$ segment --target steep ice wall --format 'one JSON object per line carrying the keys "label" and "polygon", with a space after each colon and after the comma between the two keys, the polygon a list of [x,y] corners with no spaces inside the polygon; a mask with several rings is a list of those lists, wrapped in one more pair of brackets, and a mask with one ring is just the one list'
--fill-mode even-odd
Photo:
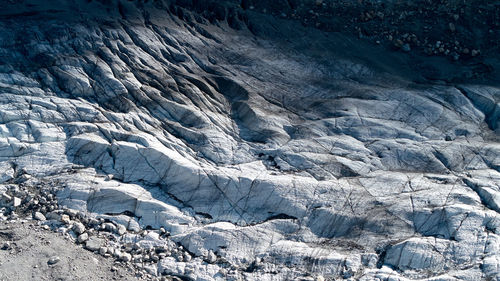
{"label": "steep ice wall", "polygon": [[[441,280],[499,278],[500,145],[498,141],[499,87],[469,82],[456,84],[425,81],[413,69],[409,58],[369,46],[343,34],[326,33],[263,15],[250,13],[244,22],[236,17],[241,29],[232,28],[225,17],[213,23],[191,11],[163,2],[52,1],[45,3],[32,3],[6,3],[9,8],[0,14],[0,181],[10,185],[32,176],[27,183],[43,181],[60,187],[59,200],[61,204],[95,214],[125,214],[144,227],[165,227],[176,241],[197,256],[207,256],[210,250],[236,267],[236,276],[259,280],[281,280],[320,275],[331,278],[437,278]],[[202,266],[193,271],[169,259],[158,262],[162,270],[195,279],[217,279],[217,265]]]}

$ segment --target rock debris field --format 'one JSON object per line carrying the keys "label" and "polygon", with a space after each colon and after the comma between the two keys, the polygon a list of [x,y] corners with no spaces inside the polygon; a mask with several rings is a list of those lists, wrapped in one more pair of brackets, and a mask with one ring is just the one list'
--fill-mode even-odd
{"label": "rock debris field", "polygon": [[[0,280],[451,280],[500,280],[500,86],[498,42],[498,4],[480,5],[485,21],[472,15],[469,22],[460,22],[476,8],[459,1],[435,1],[420,12],[401,10],[425,1],[404,1],[408,6],[391,1],[341,1],[354,4],[338,11],[333,1],[288,1],[289,11],[278,5],[281,1],[165,1],[2,0],[0,12]],[[435,38],[411,31],[411,19],[419,24],[434,12],[449,17],[426,23],[431,31],[443,27],[451,32],[436,46]],[[478,36],[476,42],[466,39],[467,34]]]}

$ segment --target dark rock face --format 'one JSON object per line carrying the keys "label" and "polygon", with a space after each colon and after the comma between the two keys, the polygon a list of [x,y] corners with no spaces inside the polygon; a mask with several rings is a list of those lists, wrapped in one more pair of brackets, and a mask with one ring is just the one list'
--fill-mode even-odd
{"label": "dark rock face", "polygon": [[[227,1],[223,2],[187,1],[165,2],[103,1],[8,2],[0,20],[0,179],[2,185],[19,184],[23,175],[23,184],[49,183],[59,187],[58,204],[93,215],[124,216],[143,227],[163,228],[196,258],[160,259],[156,265],[160,272],[201,280],[240,278],[260,280],[343,277],[370,280],[389,277],[454,279],[495,278],[499,277],[499,226],[500,146],[498,142],[500,92],[494,71],[460,80],[469,73],[478,73],[477,65],[390,51],[344,33],[326,33],[317,28],[252,10],[263,8],[287,13],[308,4],[296,1]],[[331,2],[314,1],[315,8]]]}

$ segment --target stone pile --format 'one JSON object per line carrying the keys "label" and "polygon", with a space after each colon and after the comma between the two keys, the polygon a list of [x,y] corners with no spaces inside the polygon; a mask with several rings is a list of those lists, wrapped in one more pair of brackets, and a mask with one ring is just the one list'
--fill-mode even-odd
{"label": "stone pile", "polygon": [[58,205],[55,199],[55,195],[45,188],[36,192],[27,185],[20,183],[22,184],[10,184],[2,186],[0,190],[0,220],[11,219],[17,219],[20,214],[24,214],[28,212],[32,212],[35,219],[40,220],[45,220],[45,213],[53,211],[57,209]]}
{"label": "stone pile", "polygon": [[[173,259],[177,262],[188,263],[193,261],[193,255],[181,246],[169,239],[170,233],[163,228],[137,231],[128,229],[124,225],[101,218],[92,217],[88,213],[59,206],[56,197],[57,189],[39,185],[35,187],[25,184],[11,184],[4,187],[0,185],[0,211],[0,220],[12,221],[30,219],[37,221],[40,226],[46,230],[60,233],[86,249],[107,258],[114,258],[116,266],[122,266],[135,273],[136,277],[146,280],[177,280],[177,277],[167,276],[165,271],[161,272],[160,262],[167,258]],[[196,262],[201,262],[213,264],[217,262],[217,257],[211,250],[206,257],[197,258]],[[11,242],[5,242],[0,245],[0,250],[13,250]],[[59,256],[53,256],[47,261],[47,265],[54,265],[60,261]]]}

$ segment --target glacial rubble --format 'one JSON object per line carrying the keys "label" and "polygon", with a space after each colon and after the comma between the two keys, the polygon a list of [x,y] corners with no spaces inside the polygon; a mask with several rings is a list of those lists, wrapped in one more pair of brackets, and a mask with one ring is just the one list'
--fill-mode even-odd
{"label": "glacial rubble", "polygon": [[[124,267],[140,279],[149,280],[166,280],[166,273],[177,274],[161,267],[159,260],[175,264],[182,262],[202,263],[204,259],[193,260],[192,255],[181,246],[169,239],[170,233],[163,228],[156,230],[143,230],[127,223],[128,229],[123,221],[110,219],[105,216],[96,216],[88,215],[77,210],[60,207],[55,199],[57,190],[48,186],[36,185],[33,189],[29,183],[18,185],[9,185],[2,195],[3,200],[1,203],[2,211],[0,219],[14,223],[24,220],[30,219],[29,214],[33,214],[33,219],[38,221],[41,228],[56,232],[80,245],[85,249],[107,258],[113,258],[116,263]],[[54,265],[62,259],[58,256],[51,256],[47,261],[47,265]],[[206,259],[211,265],[217,261],[217,256],[211,251]],[[12,249],[11,243],[16,242],[4,241],[1,250],[8,251]],[[22,204],[13,204],[18,201]]]}
{"label": "glacial rubble", "polygon": [[[0,15],[0,221],[31,217],[43,227],[60,233],[88,250],[113,260],[145,279],[224,280],[475,280],[500,278],[500,146],[499,141],[500,91],[496,78],[464,81],[427,79],[434,72],[475,71],[476,67],[438,59],[436,64],[429,64],[422,58],[380,49],[347,34],[328,33],[294,22],[248,11],[245,18],[223,16],[212,21],[193,11],[167,1],[48,1],[43,3],[34,0],[8,3]],[[8,241],[1,248],[9,249]]]}

